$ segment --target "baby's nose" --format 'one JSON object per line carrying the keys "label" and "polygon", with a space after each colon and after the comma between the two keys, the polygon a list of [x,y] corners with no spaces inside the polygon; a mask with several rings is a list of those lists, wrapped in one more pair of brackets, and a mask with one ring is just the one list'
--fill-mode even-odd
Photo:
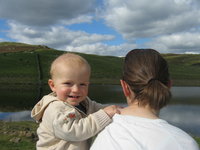
{"label": "baby's nose", "polygon": [[72,90],[72,91],[77,92],[75,91],[79,91],[79,86],[77,85],[73,85]]}

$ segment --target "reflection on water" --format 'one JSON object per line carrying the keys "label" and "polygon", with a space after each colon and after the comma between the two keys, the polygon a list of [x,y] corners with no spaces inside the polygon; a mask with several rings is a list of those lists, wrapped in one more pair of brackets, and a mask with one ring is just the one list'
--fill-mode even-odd
{"label": "reflection on water", "polygon": [[160,114],[160,118],[167,120],[170,123],[178,127],[179,127],[185,131],[192,134],[193,135],[200,136],[200,116],[199,118],[200,110],[200,105],[182,105],[178,104],[180,105],[169,105],[161,110]]}
{"label": "reflection on water", "polygon": [[19,84],[12,84],[8,85],[1,85],[0,88],[0,111],[13,111],[28,110],[32,108],[37,102],[41,97],[41,95],[43,95],[50,92],[49,88],[48,86],[44,86],[41,88],[40,86],[32,84],[27,85]]}
{"label": "reflection on water", "polygon": [[[196,136],[200,136],[200,116],[199,118],[200,110],[200,104],[199,106],[191,105],[169,105],[161,110],[160,114],[160,118],[161,118],[178,127],[189,133]],[[29,120],[27,121],[33,120],[30,116],[30,111],[23,111],[19,112],[14,112],[16,113],[10,112],[4,113],[0,112],[0,120],[9,121],[24,121]]]}
{"label": "reflection on water", "polygon": [[0,112],[0,120],[9,121],[33,121],[33,120],[30,115],[30,111],[22,111],[18,112]]}
{"label": "reflection on water", "polygon": [[[160,117],[190,133],[200,136],[200,116],[199,118],[200,110],[200,87],[174,87],[171,89],[173,97],[169,106],[161,110]],[[30,117],[30,111],[37,102],[41,97],[41,95],[49,94],[50,90],[48,86],[38,87],[35,85],[12,85],[7,86],[1,85],[0,88],[0,120],[13,121],[32,120]],[[113,103],[125,103],[125,97],[123,96],[122,89],[120,85],[91,85],[89,89],[89,97],[92,99],[104,104]]]}
{"label": "reflection on water", "polygon": [[[6,85],[8,86],[1,85],[0,88],[0,111],[12,111],[29,110],[38,102],[41,97],[42,96],[49,93],[50,91],[49,87],[47,85],[45,86],[39,87],[36,85]],[[89,90],[89,97],[92,99],[104,104],[109,103],[125,103],[125,98],[123,94],[122,89],[120,85],[90,85]],[[173,96],[171,102],[171,103],[186,104],[200,104],[200,87],[173,87],[171,91]]]}

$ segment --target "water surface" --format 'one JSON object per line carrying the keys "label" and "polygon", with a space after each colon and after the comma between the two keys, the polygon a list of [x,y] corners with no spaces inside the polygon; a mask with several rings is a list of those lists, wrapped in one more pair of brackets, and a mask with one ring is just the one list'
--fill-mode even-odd
{"label": "water surface", "polygon": [[[185,131],[194,135],[200,136],[200,116],[199,118],[200,110],[200,87],[172,87],[171,91],[173,96],[171,101],[169,105],[161,110],[160,114],[160,118],[164,119],[170,123],[174,125],[179,127]],[[50,90],[48,86],[40,87],[33,85],[15,85],[13,86],[8,86],[7,89],[5,85],[0,87],[0,120],[9,121],[16,121],[29,120],[33,121],[30,115],[30,111],[33,107],[43,95],[48,94]],[[89,97],[92,99],[104,104],[113,103],[123,104],[127,103],[123,94],[121,86],[117,85],[91,85],[89,91]]]}

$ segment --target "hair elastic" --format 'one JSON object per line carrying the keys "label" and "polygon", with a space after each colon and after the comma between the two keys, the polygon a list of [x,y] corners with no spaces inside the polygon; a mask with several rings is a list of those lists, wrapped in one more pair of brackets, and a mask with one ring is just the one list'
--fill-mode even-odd
{"label": "hair elastic", "polygon": [[148,83],[148,84],[154,81],[158,81],[158,79],[154,78],[153,78],[149,80]]}

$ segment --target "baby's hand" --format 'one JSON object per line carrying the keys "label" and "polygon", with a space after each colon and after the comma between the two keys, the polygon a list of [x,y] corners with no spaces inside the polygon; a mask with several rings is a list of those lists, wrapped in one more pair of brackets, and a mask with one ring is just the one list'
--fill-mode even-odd
{"label": "baby's hand", "polygon": [[120,107],[115,105],[111,105],[109,106],[108,106],[103,109],[109,116],[111,119],[113,117],[115,113],[120,114],[120,109],[119,111]]}

